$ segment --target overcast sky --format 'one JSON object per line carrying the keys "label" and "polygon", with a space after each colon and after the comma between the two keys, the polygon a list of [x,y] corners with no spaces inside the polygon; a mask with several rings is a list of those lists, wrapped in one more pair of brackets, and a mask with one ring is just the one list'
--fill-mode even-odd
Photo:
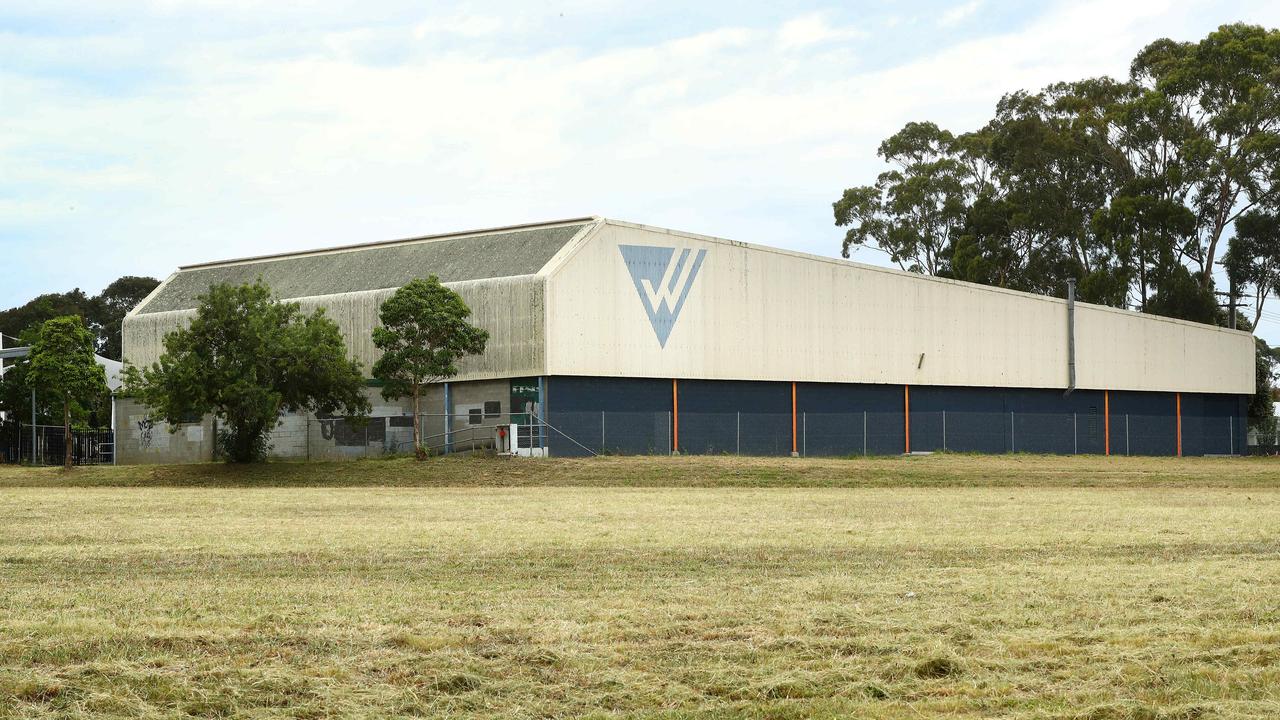
{"label": "overcast sky", "polygon": [[[1135,51],[1160,36],[1194,41],[1222,23],[1241,21],[1280,26],[1280,2],[1163,2],[1119,0],[1032,3],[971,0],[914,3],[726,2],[575,0],[478,3],[346,1],[158,0],[121,3],[0,0],[0,308],[20,304],[37,294],[79,287],[92,294],[121,274],[165,276],[182,263],[592,214],[836,256],[843,231],[832,224],[831,203],[846,186],[869,183],[882,169],[874,148],[907,121],[928,119],[957,132],[984,123],[1002,92],[1101,74],[1123,76]],[[884,265],[884,257],[864,249],[854,259]],[[1280,324],[1270,323],[1262,335],[1280,343]]]}

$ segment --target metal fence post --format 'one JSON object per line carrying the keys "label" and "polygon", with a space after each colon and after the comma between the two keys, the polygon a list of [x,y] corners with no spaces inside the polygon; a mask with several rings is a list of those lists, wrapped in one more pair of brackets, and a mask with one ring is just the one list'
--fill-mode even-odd
{"label": "metal fence post", "polygon": [[801,416],[802,446],[801,445],[802,456],[807,456],[807,412],[803,412]]}
{"label": "metal fence post", "polygon": [[667,412],[668,444],[668,455],[673,454],[672,439],[672,416],[670,411]]}
{"label": "metal fence post", "polygon": [[942,448],[945,453],[947,448],[946,439],[946,415],[945,410],[941,410],[942,424]]}
{"label": "metal fence post", "polygon": [[1015,452],[1016,445],[1015,440],[1015,422],[1014,411],[1010,411],[1010,453]]}
{"label": "metal fence post", "polygon": [[868,432],[867,427],[868,414],[866,410],[863,411],[863,426],[862,430],[863,440],[863,456],[867,456],[867,436]]}
{"label": "metal fence post", "polygon": [[547,437],[546,424],[548,420],[549,414],[547,406],[545,376],[538,376],[538,408],[539,416],[538,435],[539,447],[542,448],[544,457],[548,455],[547,450]]}
{"label": "metal fence post", "polygon": [[1078,420],[1077,413],[1073,411],[1073,454],[1078,454]]}
{"label": "metal fence post", "polygon": [[1129,418],[1129,414],[1125,413],[1125,429],[1126,451],[1126,456],[1130,455],[1130,445]]}
{"label": "metal fence post", "polygon": [[601,453],[605,453],[605,411],[601,410]]}
{"label": "metal fence post", "polygon": [[736,414],[735,449],[737,456],[741,454],[740,438],[741,420],[741,414],[739,410]]}

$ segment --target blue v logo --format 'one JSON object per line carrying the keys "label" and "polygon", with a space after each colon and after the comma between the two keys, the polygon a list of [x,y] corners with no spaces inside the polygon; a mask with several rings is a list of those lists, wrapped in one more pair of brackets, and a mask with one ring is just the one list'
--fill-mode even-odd
{"label": "blue v logo", "polygon": [[619,245],[620,251],[660,345],[664,347],[685,302],[707,253],[705,249],[695,250],[687,248],[679,249],[671,247],[631,245]]}

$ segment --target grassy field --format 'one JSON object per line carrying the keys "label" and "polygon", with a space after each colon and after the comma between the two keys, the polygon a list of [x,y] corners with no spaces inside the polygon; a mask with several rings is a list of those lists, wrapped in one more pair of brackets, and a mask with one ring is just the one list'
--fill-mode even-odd
{"label": "grassy field", "polygon": [[245,466],[214,464],[171,466],[107,466],[78,468],[69,475],[56,468],[26,468],[0,464],[0,488],[83,486],[233,487],[464,486],[719,487],[940,487],[973,486],[1145,487],[1168,486],[1280,488],[1280,457],[1179,458],[1013,455],[936,454],[906,457],[890,456],[825,459],[758,458],[729,456],[639,457],[610,456],[585,459],[552,459],[538,462],[458,455],[418,462],[405,457],[328,463],[287,462]]}
{"label": "grassy field", "polygon": [[0,469],[0,717],[291,717],[1018,718],[1163,719],[1280,717],[1280,461],[935,456],[857,460],[669,458],[526,461],[474,459],[273,465],[248,469],[221,466],[47,470]]}

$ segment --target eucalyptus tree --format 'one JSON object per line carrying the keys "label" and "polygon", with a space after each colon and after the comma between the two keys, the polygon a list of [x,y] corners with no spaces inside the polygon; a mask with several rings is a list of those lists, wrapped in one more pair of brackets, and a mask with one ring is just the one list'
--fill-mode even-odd
{"label": "eucalyptus tree", "polygon": [[1280,294],[1280,215],[1275,211],[1255,210],[1244,213],[1236,220],[1234,236],[1230,240],[1229,251],[1224,255],[1223,263],[1233,288],[1239,291],[1251,291],[1253,302],[1252,324],[1255,328],[1261,317],[1267,297],[1272,294]]}
{"label": "eucalyptus tree", "polygon": [[400,288],[382,304],[379,312],[381,325],[372,331],[373,343],[384,353],[373,365],[373,376],[383,383],[382,396],[389,400],[411,397],[413,404],[413,439],[416,457],[424,458],[420,417],[420,397],[425,386],[458,375],[457,361],[466,356],[483,352],[488,339],[488,332],[467,322],[471,312],[460,295],[440,283],[437,276],[433,275],[424,280],[417,279]]}
{"label": "eucalyptus tree", "polygon": [[1198,42],[1176,42],[1165,38],[1147,45],[1137,56],[1131,65],[1131,79],[1144,90],[1143,102],[1161,122],[1162,138],[1151,138],[1152,152],[1168,150],[1180,160],[1178,186],[1187,185],[1186,201],[1196,218],[1195,242],[1185,255],[1198,269],[1202,288],[1212,288],[1215,262],[1229,226],[1249,210],[1274,198],[1280,165],[1280,31],[1247,24],[1223,25]]}
{"label": "eucalyptus tree", "polygon": [[879,146],[878,155],[895,167],[879,175],[875,184],[846,189],[833,206],[836,225],[849,227],[842,244],[842,255],[847,258],[856,246],[870,246],[886,252],[892,261],[904,270],[933,275],[942,274],[949,266],[948,256],[953,235],[962,227],[972,189],[970,170],[964,160],[963,149],[952,134],[930,122],[910,123]]}

